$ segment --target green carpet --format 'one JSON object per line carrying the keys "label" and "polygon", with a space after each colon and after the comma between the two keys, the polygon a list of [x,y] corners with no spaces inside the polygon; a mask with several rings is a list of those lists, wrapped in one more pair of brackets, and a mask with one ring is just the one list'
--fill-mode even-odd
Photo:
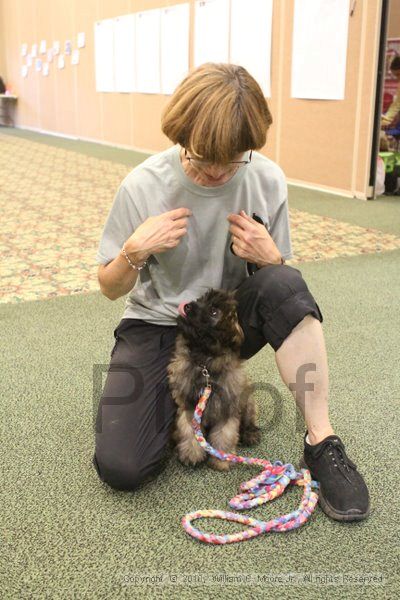
{"label": "green carpet", "polygon": [[[399,274],[400,250],[386,253],[302,264],[299,268],[321,308],[330,370],[330,415],[336,433],[341,436],[370,489],[372,510],[366,522],[342,524],[327,518],[318,506],[309,523],[290,533],[265,535],[247,542],[219,547],[209,546],[193,540],[181,529],[180,520],[185,513],[201,508],[229,509],[228,502],[238,491],[240,483],[258,470],[239,465],[229,474],[219,474],[203,466],[195,470],[183,467],[172,455],[164,472],[135,492],[116,492],[99,480],[91,462],[94,444],[93,418],[100,389],[92,384],[94,375],[106,371],[113,342],[112,332],[123,314],[124,298],[111,302],[98,293],[1,306],[1,356],[0,394],[2,457],[2,483],[0,588],[2,598],[234,598],[397,598],[400,592],[398,575],[399,497],[398,492],[400,379],[398,365],[398,348],[400,279]],[[280,379],[271,347],[266,347],[247,363],[248,372],[259,387],[274,386],[277,392],[257,391],[263,435],[262,443],[247,454],[298,464],[302,448],[303,427],[299,427],[294,400]],[[334,217],[339,209],[360,224],[372,204],[380,223],[394,233],[399,219],[399,199],[364,203],[320,193],[319,210]],[[294,510],[300,501],[301,490],[295,487],[272,503],[249,513],[263,519]],[[316,212],[316,193],[290,187],[290,202],[293,207]],[[232,532],[237,527],[221,522],[196,522],[211,532]],[[349,576],[373,574],[383,582],[373,585],[349,583]],[[135,576],[162,576],[170,583],[141,585],[133,583]],[[240,585],[226,579],[241,574],[254,576],[252,585]],[[208,585],[189,584],[188,575],[206,575]],[[278,583],[291,573],[305,579],[302,584]]]}

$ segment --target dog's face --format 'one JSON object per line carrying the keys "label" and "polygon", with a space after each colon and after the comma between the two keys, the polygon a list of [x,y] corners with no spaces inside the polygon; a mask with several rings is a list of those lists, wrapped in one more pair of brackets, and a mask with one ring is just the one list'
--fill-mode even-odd
{"label": "dog's face", "polygon": [[243,331],[238,322],[236,309],[237,301],[234,297],[234,292],[223,290],[211,289],[195,301],[187,303],[181,303],[178,310],[180,314],[177,319],[178,330],[183,336],[189,348],[196,348],[218,356],[226,347],[238,352],[244,338]]}

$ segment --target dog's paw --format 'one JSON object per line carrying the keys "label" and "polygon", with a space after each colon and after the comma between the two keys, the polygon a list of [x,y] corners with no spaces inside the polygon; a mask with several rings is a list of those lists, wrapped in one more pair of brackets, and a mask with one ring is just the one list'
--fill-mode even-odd
{"label": "dog's paw", "polygon": [[255,425],[251,425],[245,429],[240,431],[239,443],[244,446],[251,446],[259,444],[261,440],[261,429]]}
{"label": "dog's paw", "polygon": [[224,472],[226,472],[230,470],[231,464],[230,462],[226,461],[219,460],[219,459],[213,456],[210,456],[208,462],[208,466],[217,471]]}
{"label": "dog's paw", "polygon": [[199,464],[205,460],[207,456],[206,451],[196,442],[188,444],[186,441],[177,445],[177,449],[178,457],[179,461],[186,466],[195,466]]}

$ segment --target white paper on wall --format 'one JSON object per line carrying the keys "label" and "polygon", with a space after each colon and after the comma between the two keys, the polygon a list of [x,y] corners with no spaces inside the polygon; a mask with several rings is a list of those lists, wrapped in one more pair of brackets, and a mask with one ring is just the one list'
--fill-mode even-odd
{"label": "white paper on wall", "polygon": [[164,8],[161,12],[161,94],[172,94],[177,86],[187,74],[189,70],[189,4],[187,3]]}
{"label": "white paper on wall", "polygon": [[196,67],[206,62],[229,62],[229,0],[197,0],[195,6],[195,24],[194,57],[194,66]]}
{"label": "white paper on wall", "polygon": [[36,43],[32,45],[31,50],[31,56],[35,58],[36,56],[37,58],[37,45]]}
{"label": "white paper on wall", "polygon": [[21,49],[21,56],[26,56],[28,51],[28,45],[29,44],[26,43],[22,44]]}
{"label": "white paper on wall", "polygon": [[49,74],[49,65],[46,61],[43,65],[42,72],[43,76],[48,76]]}
{"label": "white paper on wall", "polygon": [[76,50],[73,50],[71,57],[71,65],[78,65],[80,57],[79,50],[75,49]]}
{"label": "white paper on wall", "polygon": [[82,48],[85,47],[85,32],[79,32],[77,36],[77,46],[78,48]]}
{"label": "white paper on wall", "polygon": [[59,69],[64,69],[65,65],[65,59],[63,54],[59,54],[58,56],[57,65]]}
{"label": "white paper on wall", "polygon": [[235,0],[231,0],[231,32],[230,55],[230,63],[240,65],[247,69],[260,85],[266,97],[271,97],[271,58],[272,32],[273,0]]}
{"label": "white paper on wall", "polygon": [[28,67],[32,66],[33,60],[32,61],[32,57],[29,53],[26,60],[27,60],[27,65]]}
{"label": "white paper on wall", "polygon": [[41,72],[42,66],[42,59],[38,58],[37,57],[35,64],[35,70],[39,72],[40,70]]}
{"label": "white paper on wall", "polygon": [[21,68],[21,76],[24,78],[26,78],[28,74],[28,67],[27,65],[23,65]]}
{"label": "white paper on wall", "polygon": [[291,96],[296,98],[319,99],[331,99],[340,100],[345,98],[346,60],[347,56],[349,9],[349,0],[295,0],[292,59],[292,77]]}
{"label": "white paper on wall", "polygon": [[54,41],[53,46],[53,51],[54,55],[58,55],[60,52],[60,42],[58,41]]}
{"label": "white paper on wall", "polygon": [[114,18],[100,21],[94,23],[95,57],[95,65],[96,91],[103,92],[111,92],[115,91],[114,74]]}
{"label": "white paper on wall", "polygon": [[132,92],[136,91],[136,73],[135,50],[135,14],[132,14],[114,18],[114,66],[115,88],[115,92]]}
{"label": "white paper on wall", "polygon": [[52,48],[50,48],[47,52],[47,60],[50,64],[53,60],[53,54],[54,52]]}
{"label": "white paper on wall", "polygon": [[161,94],[160,69],[160,42],[161,10],[157,9],[136,13],[136,20],[136,88],[136,92]]}
{"label": "white paper on wall", "polygon": [[41,40],[40,45],[39,53],[42,54],[46,54],[46,48],[47,48],[46,44],[46,40]]}

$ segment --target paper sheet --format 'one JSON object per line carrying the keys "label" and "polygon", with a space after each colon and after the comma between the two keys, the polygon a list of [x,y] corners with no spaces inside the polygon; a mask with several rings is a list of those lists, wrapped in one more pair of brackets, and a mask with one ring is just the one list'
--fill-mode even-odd
{"label": "paper sheet", "polygon": [[114,74],[114,18],[101,21],[95,22],[94,27],[95,53],[95,67],[96,91],[103,92],[111,92],[115,91]]}
{"label": "paper sheet", "polygon": [[161,94],[172,94],[177,86],[187,74],[189,70],[189,4],[187,3],[162,9],[161,20]]}
{"label": "paper sheet", "polygon": [[137,60],[136,62],[137,86],[136,92],[161,94],[160,67],[160,39],[161,17],[161,10],[157,9],[136,13],[136,52]]}
{"label": "paper sheet", "polygon": [[79,32],[77,36],[77,46],[78,48],[82,48],[85,47],[85,32]]}
{"label": "paper sheet", "polygon": [[229,0],[197,0],[195,4],[194,65],[196,67],[206,62],[229,62]]}
{"label": "paper sheet", "polygon": [[266,97],[271,97],[271,61],[273,0],[235,0],[231,0],[231,30],[230,63],[240,65],[247,69],[260,85]]}
{"label": "paper sheet", "polygon": [[71,56],[71,65],[78,65],[79,63],[80,56],[79,51],[78,49],[74,49]]}
{"label": "paper sheet", "polygon": [[59,54],[58,57],[57,63],[58,69],[64,69],[65,65],[65,59],[63,54]]}
{"label": "paper sheet", "polygon": [[347,54],[349,12],[349,0],[295,0],[292,58],[292,79],[291,96],[298,98],[343,100],[345,96],[346,62]]}
{"label": "paper sheet", "polygon": [[115,92],[132,92],[136,91],[136,75],[135,52],[135,15],[132,14],[114,18],[114,65],[115,87]]}

